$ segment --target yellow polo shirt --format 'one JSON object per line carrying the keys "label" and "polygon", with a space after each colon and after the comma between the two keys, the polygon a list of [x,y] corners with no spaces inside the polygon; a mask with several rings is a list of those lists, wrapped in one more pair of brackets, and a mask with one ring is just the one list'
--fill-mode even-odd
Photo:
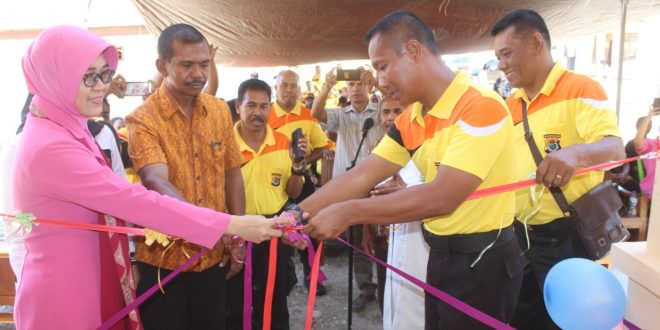
{"label": "yellow polo shirt", "polygon": [[268,125],[265,139],[261,146],[256,151],[249,147],[240,134],[238,128],[241,123],[239,120],[234,127],[234,134],[238,143],[242,157],[241,169],[246,193],[246,214],[252,214],[271,215],[276,213],[285,205],[289,198],[286,192],[286,186],[291,175],[292,162],[289,153],[289,139],[283,134],[273,131]]}
{"label": "yellow polo shirt", "polygon": [[297,102],[296,106],[289,113],[281,108],[276,101],[270,109],[268,124],[272,129],[283,134],[290,140],[292,133],[296,128],[301,128],[308,140],[308,146],[306,155],[309,155],[313,150],[328,146],[328,139],[316,120],[312,115],[310,110],[304,106],[301,102]]}
{"label": "yellow polo shirt", "polygon": [[[524,137],[524,129],[522,121],[522,102],[526,101],[530,128],[535,142],[543,157],[553,151],[573,145],[593,143],[607,136],[620,136],[615,112],[608,101],[607,95],[599,84],[590,78],[567,70],[560,64],[556,62],[538,95],[531,102],[520,88],[506,100],[514,121],[514,137],[519,159],[517,180],[529,179],[531,174],[536,172],[537,167]],[[596,171],[574,177],[562,190],[570,203],[603,181],[604,172]],[[539,212],[526,223],[535,225],[544,224],[564,216],[550,192],[546,190],[541,199]],[[521,219],[529,215],[539,203],[532,203],[532,195],[529,188],[516,191],[517,218]],[[539,195],[540,188],[536,188],[536,194]]]}
{"label": "yellow polo shirt", "polygon": [[[500,97],[494,92],[472,83],[466,74],[459,71],[445,92],[426,115],[422,115],[422,104],[415,103],[407,108],[395,121],[395,125],[377,146],[374,153],[387,160],[403,167],[411,159],[419,169],[425,182],[431,182],[436,176],[437,168],[440,164],[473,174],[483,180],[478,189],[482,189],[513,182],[515,178],[517,160],[513,140],[513,124],[509,113]],[[514,191],[491,196],[463,202],[452,214],[424,219],[424,225],[426,229],[437,235],[467,234],[485,232],[512,225],[514,214]]]}
{"label": "yellow polo shirt", "polygon": [[[131,166],[132,167],[125,168],[124,172],[125,171],[127,178],[128,181],[134,184],[139,183],[141,183],[141,179],[133,167]],[[127,142],[128,143],[128,127],[124,127],[117,131],[119,138]]]}

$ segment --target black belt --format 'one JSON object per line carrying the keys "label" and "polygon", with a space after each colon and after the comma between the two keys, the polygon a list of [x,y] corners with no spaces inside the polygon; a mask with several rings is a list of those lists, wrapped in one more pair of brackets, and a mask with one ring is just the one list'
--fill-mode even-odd
{"label": "black belt", "polygon": [[563,217],[561,218],[557,218],[548,223],[540,225],[527,225],[528,230],[531,232],[541,234],[559,233],[568,231],[573,229],[570,218]]}
{"label": "black belt", "polygon": [[283,212],[287,210],[287,207],[293,202],[290,200],[288,200],[280,210],[273,214],[263,214],[261,215],[267,218],[272,218],[278,216]]}
{"label": "black belt", "polygon": [[434,234],[425,229],[422,224],[422,230],[425,241],[429,244],[431,251],[436,252],[463,253],[474,253],[479,252],[486,248],[488,245],[493,244],[491,248],[496,248],[512,240],[515,236],[512,225],[504,228],[500,230],[498,229],[486,232],[467,234],[459,234],[442,236]]}

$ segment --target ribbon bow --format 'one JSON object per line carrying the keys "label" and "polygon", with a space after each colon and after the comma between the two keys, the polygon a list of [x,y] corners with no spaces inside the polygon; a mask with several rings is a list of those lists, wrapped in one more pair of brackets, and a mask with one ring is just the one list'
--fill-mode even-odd
{"label": "ribbon bow", "polygon": [[9,230],[10,234],[15,234],[19,236],[24,239],[29,235],[34,226],[40,225],[35,222],[36,218],[33,214],[29,213],[25,213],[20,211],[17,211],[14,216],[6,215],[4,216],[8,219],[9,225]]}

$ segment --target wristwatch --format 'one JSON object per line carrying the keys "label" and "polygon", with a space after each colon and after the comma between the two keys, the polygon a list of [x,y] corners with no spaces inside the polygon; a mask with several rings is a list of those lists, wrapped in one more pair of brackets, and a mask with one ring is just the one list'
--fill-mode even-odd
{"label": "wristwatch", "polygon": [[304,174],[304,170],[305,170],[304,166],[299,167],[301,168],[296,168],[292,166],[291,169],[291,171],[292,175],[299,176],[303,176]]}
{"label": "wristwatch", "polygon": [[290,203],[289,205],[285,207],[285,211],[287,211],[291,213],[296,221],[297,225],[302,225],[303,223],[303,210],[295,203]]}

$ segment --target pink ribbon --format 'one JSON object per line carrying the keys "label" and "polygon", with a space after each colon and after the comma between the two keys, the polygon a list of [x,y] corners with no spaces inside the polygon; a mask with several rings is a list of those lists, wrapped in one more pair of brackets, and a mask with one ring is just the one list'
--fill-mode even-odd
{"label": "pink ribbon", "polygon": [[[306,242],[308,246],[308,262],[310,266],[314,264],[315,256],[315,250],[311,240],[309,236],[305,233],[301,232],[300,234]],[[321,269],[319,269],[318,280],[318,282],[322,283],[326,281],[327,277]],[[311,287],[311,278],[310,280],[310,289]],[[310,274],[311,276],[311,271]]]}
{"label": "pink ribbon", "polygon": [[[127,315],[130,312],[135,309],[147,299],[159,290],[160,286],[156,284],[134,300],[132,303],[123,308],[117,313],[103,323],[98,329],[101,330],[108,330]],[[166,276],[161,282],[163,287],[171,280],[189,267],[209,250],[205,249],[196,254],[183,264]]]}
{"label": "pink ribbon", "polygon": [[376,262],[398,274],[421,288],[430,294],[453,307],[459,311],[494,329],[510,330],[515,329],[510,326],[495,318],[473,307],[450,295],[418,279],[411,275],[406,273],[395,267],[388,264],[358,248],[338,237],[335,239],[350,247]]}
{"label": "pink ribbon", "polygon": [[252,251],[253,243],[248,241],[247,243],[244,273],[244,285],[243,292],[244,296],[243,305],[243,329],[251,329],[252,307],[252,275],[253,271],[252,262]]}
{"label": "pink ribbon", "polygon": [[[294,226],[294,227],[283,229],[288,238],[291,243],[295,243],[301,239],[304,239],[307,244],[308,248],[308,263],[310,266],[313,265],[315,256],[315,250],[310,237],[305,233],[301,231],[305,228],[302,226]],[[319,269],[319,281],[322,283],[326,281],[327,277],[322,270]]]}
{"label": "pink ribbon", "polygon": [[[415,284],[430,294],[469,316],[495,329],[514,329],[509,326],[487,314],[428,284],[403,271],[376,258],[340,238],[335,239],[350,247]],[[38,219],[33,222],[71,228],[139,235],[144,235],[144,230],[139,228],[131,228],[86,224],[78,224],[65,221]],[[251,328],[251,312],[245,312],[251,310],[252,300],[251,289],[252,268],[251,261],[252,243],[248,241],[244,287],[244,309],[243,324],[245,329]],[[159,289],[159,285],[155,285],[138,297],[129,305],[123,308],[101,325],[100,330],[107,330],[150,297]],[[476,191],[468,197],[468,200],[475,199],[536,184],[535,180],[526,180],[518,182]],[[603,163],[576,171],[576,175],[596,170],[600,170],[640,159],[657,157],[655,151],[641,156],[633,157],[617,161]],[[172,279],[190,266],[209,250],[204,249],[166,276],[161,282],[164,286]],[[305,233],[298,233],[307,241],[309,250],[308,260],[312,268],[312,274],[319,266],[319,262],[315,262],[315,253],[310,237]],[[286,228],[280,228],[288,234],[301,230],[303,226],[293,226]],[[624,325],[633,330],[641,329],[631,322],[624,319]],[[323,282],[328,279],[319,268],[319,282]],[[316,287],[315,283],[310,283],[310,295],[315,295]],[[0,214],[2,216],[14,218],[14,215]],[[249,285],[245,282],[249,280]],[[307,322],[311,325],[311,320]]]}
{"label": "pink ribbon", "polygon": [[623,323],[628,329],[633,330],[641,330],[641,328],[629,321],[625,319],[624,318]]}

